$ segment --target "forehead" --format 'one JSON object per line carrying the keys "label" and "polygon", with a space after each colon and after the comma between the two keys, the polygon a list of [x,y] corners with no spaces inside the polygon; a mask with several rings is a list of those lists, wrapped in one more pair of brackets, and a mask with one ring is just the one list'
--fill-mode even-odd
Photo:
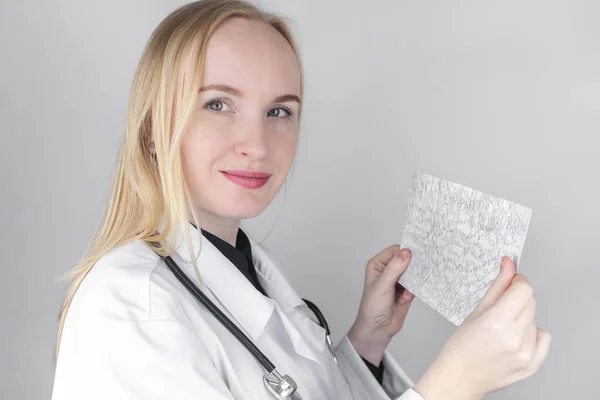
{"label": "forehead", "polygon": [[300,95],[301,76],[298,61],[292,47],[281,34],[267,23],[239,18],[233,18],[226,21],[215,31],[208,44],[202,82],[204,86],[214,84],[225,84],[237,88],[250,95],[257,95],[276,96],[284,93],[288,93]]}

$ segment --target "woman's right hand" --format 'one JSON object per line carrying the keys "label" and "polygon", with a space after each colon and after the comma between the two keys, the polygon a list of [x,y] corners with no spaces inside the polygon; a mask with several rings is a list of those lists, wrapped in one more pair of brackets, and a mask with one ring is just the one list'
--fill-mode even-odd
{"label": "woman's right hand", "polygon": [[413,388],[426,400],[478,400],[487,394],[533,375],[539,368],[545,359],[550,348],[551,334],[536,327],[535,311],[536,305],[532,287],[526,277],[517,273],[512,261],[507,257],[502,257],[500,272],[477,307],[459,327],[444,347],[438,357]]}

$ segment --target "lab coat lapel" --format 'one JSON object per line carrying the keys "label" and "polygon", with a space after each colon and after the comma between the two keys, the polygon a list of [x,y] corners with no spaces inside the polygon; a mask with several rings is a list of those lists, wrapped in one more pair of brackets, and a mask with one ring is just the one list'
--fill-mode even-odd
{"label": "lab coat lapel", "polygon": [[[325,330],[311,318],[313,314],[285,277],[282,272],[276,265],[274,259],[266,249],[249,237],[252,247],[252,252],[259,282],[271,298],[275,300],[285,314],[284,323],[293,340],[295,349],[298,354],[324,365],[324,361],[322,357],[325,344]],[[301,335],[298,331],[303,332]],[[287,320],[291,320],[292,324]]]}
{"label": "lab coat lapel", "polygon": [[231,262],[207,239],[193,225],[189,224],[193,253],[196,258],[201,282],[195,273],[185,240],[180,231],[173,229],[173,235],[168,239],[176,250],[172,257],[177,257],[176,263],[184,263],[181,267],[192,280],[201,288],[208,289],[221,304],[219,308],[237,322],[238,326],[254,341],[260,335],[271,316],[274,308],[273,301],[263,296]]}
{"label": "lab coat lapel", "polygon": [[[274,310],[276,303],[283,312],[282,320],[296,352],[300,355],[316,362],[325,368],[326,363],[324,351],[325,343],[325,330],[308,316],[312,313],[289,283],[266,250],[248,235],[252,248],[253,259],[259,281],[270,298],[263,296],[233,264],[207,239],[190,223],[188,227],[191,238],[191,248],[186,242],[181,230],[173,228],[167,240],[175,250],[172,256],[190,278],[201,288],[208,289],[221,304],[219,308],[235,320],[238,326],[254,341],[262,333]],[[199,272],[200,281],[195,273],[188,249],[191,249],[196,258]]]}

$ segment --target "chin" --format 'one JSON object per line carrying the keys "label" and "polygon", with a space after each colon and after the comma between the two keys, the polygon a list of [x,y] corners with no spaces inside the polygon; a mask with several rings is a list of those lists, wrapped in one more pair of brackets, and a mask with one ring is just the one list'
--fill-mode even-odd
{"label": "chin", "polygon": [[260,201],[257,199],[241,199],[238,201],[223,202],[219,205],[217,214],[221,216],[233,219],[244,219],[253,218],[261,214],[268,206],[270,202],[263,199]]}

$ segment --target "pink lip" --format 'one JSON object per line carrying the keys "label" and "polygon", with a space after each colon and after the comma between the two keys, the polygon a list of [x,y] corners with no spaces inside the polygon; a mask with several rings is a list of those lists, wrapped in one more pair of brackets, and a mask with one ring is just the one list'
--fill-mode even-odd
{"label": "pink lip", "polygon": [[237,170],[229,170],[227,171],[220,171],[224,176],[232,182],[236,184],[245,188],[252,189],[257,189],[265,185],[271,176],[271,174],[257,172]]}

